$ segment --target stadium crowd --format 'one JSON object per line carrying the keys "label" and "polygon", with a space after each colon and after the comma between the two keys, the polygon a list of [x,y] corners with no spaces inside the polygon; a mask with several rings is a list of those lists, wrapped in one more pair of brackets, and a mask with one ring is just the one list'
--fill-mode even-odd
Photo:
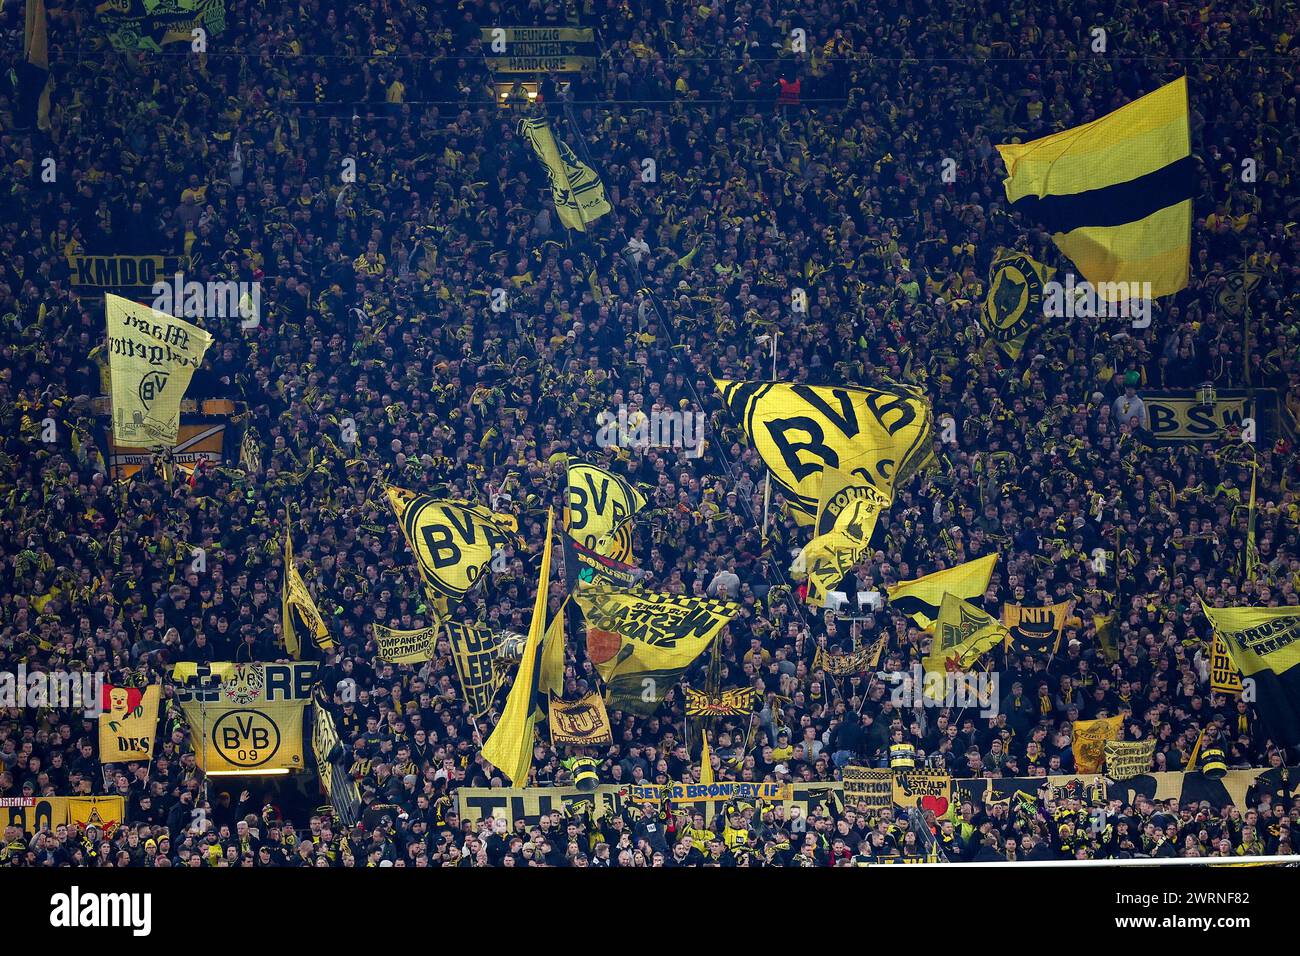
{"label": "stadium crowd", "polygon": [[[375,825],[350,828],[222,780],[205,788],[177,710],[168,704],[152,764],[100,766],[95,723],[68,711],[0,710],[0,796],[122,794],[127,818],[112,832],[3,833],[0,865],[509,866],[839,865],[921,853],[907,822],[833,803],[805,819],[771,807],[733,807],[714,821],[653,807],[594,820],[589,813],[501,825],[456,814],[456,789],[505,783],[477,754],[495,720],[468,717],[445,641],[428,665],[379,662],[370,624],[410,628],[432,623],[414,564],[379,483],[486,502],[514,513],[527,544],[456,610],[457,619],[525,632],[548,506],[564,507],[566,454],[620,471],[647,491],[634,550],[654,589],[729,596],[743,607],[720,641],[721,686],[758,688],[761,710],[710,726],[718,780],[831,781],[846,763],[880,766],[897,740],[960,777],[1072,773],[1071,721],[1124,713],[1126,739],[1156,738],[1155,770],[1181,770],[1209,724],[1234,769],[1291,764],[1247,705],[1209,692],[1208,625],[1197,603],[1300,604],[1300,464],[1280,416],[1259,442],[1155,443],[1141,395],[1164,388],[1275,389],[1282,411],[1300,406],[1295,52],[1298,6],[1066,1],[1049,14],[1019,0],[975,0],[957,7],[908,0],[586,3],[233,2],[207,53],[118,54],[96,40],[93,17],[50,0],[51,130],[24,124],[13,90],[0,99],[0,667],[92,668],[116,684],[166,683],[176,661],[284,659],[279,599],[284,524],[291,521],[300,567],[340,646],[321,666],[326,688],[352,677],[359,699],[334,705],[366,802],[399,808]],[[710,378],[770,379],[773,336],[778,381],[918,385],[955,427],[932,468],[901,489],[845,589],[863,593],[997,550],[1001,556],[983,604],[1077,602],[1058,653],[994,652],[1002,716],[896,706],[873,674],[834,680],[812,665],[817,647],[852,647],[851,625],[804,603],[787,567],[805,537],[778,496],[763,540],[763,465],[715,396]],[[992,254],[1001,245],[1068,269],[1044,233],[1007,213],[995,143],[1032,138],[1093,119],[1186,71],[1199,176],[1190,287],[1160,304],[1148,329],[1118,318],[1041,320],[1018,362],[999,351],[978,324]],[[259,324],[224,324],[188,396],[242,402],[261,445],[260,471],[213,463],[188,476],[155,463],[119,485],[106,472],[101,296],[77,296],[67,260],[78,253],[189,253],[188,277],[261,282]],[[932,826],[951,859],[1286,853],[1299,806],[1285,785],[1245,807],[1057,799],[1007,806],[969,803]],[[487,25],[567,24],[571,15],[598,32],[597,66],[544,78],[539,102],[499,101],[478,34]],[[613,713],[615,744],[600,755],[602,784],[698,780],[698,739],[684,739],[680,691],[652,718]],[[604,180],[612,211],[579,237],[559,224],[544,170],[514,130],[528,111],[543,112]],[[598,448],[597,416],[620,408],[706,413],[705,451]],[[931,639],[887,604],[859,623],[859,639],[890,636],[882,670],[909,670]],[[1244,261],[1259,277],[1247,324],[1222,304],[1223,286]],[[560,751],[538,740],[533,785],[569,783]],[[1249,580],[1244,561],[1251,462],[1257,462],[1257,570]],[[569,640],[567,691],[597,686],[582,640]],[[8,4],[0,24],[11,39],[22,34],[21,5]],[[1093,52],[1093,26],[1106,28],[1108,52]],[[346,447],[340,423],[351,418],[360,444]],[[806,29],[807,53],[792,51],[792,28]],[[508,290],[508,310],[492,311],[493,289]],[[190,570],[192,548],[207,552],[205,572]],[[1112,618],[1109,648],[1095,623]],[[211,825],[192,832],[196,805]],[[704,660],[685,679],[701,687]]]}

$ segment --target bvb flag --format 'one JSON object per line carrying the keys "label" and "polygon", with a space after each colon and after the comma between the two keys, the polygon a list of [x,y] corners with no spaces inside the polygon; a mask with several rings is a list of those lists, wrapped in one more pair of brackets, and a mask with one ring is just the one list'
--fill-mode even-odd
{"label": "bvb flag", "polygon": [[634,514],[645,506],[646,500],[625,478],[593,465],[570,459],[567,471],[568,503],[564,513],[564,530],[582,546],[629,565],[631,558],[630,537],[616,534]]}
{"label": "bvb flag", "polygon": [[[528,637],[516,675],[504,708],[493,732],[482,749],[483,756],[509,779],[514,787],[526,786],[533,757],[535,722],[546,712],[550,693],[561,694],[563,681],[562,664],[558,676],[554,671],[554,651],[548,654],[547,645],[559,640],[562,663],[563,625],[548,630],[545,622],[548,597],[554,523],[554,512],[548,509],[548,519],[537,592]],[[563,622],[563,608],[554,621]]]}
{"label": "bvb flag", "polygon": [[838,469],[829,466],[823,469],[819,505],[815,523],[815,537],[800,551],[790,570],[797,575],[806,573],[809,584],[806,598],[810,604],[820,605],[828,591],[837,585],[866,553],[879,515],[890,503],[889,497],[872,486],[855,481]]}
{"label": "bvb flag", "polygon": [[1099,773],[1103,765],[1105,742],[1117,740],[1122,732],[1123,720],[1122,715],[1092,720],[1073,722],[1073,750],[1076,774]]}
{"label": "bvb flag", "polygon": [[284,573],[282,588],[282,630],[286,650],[290,657],[296,660],[301,658],[302,642],[300,635],[310,639],[315,648],[322,651],[332,650],[335,646],[325,622],[295,564],[289,528],[286,526],[285,534]]}
{"label": "bvb flag", "polygon": [[933,628],[945,595],[950,593],[961,599],[970,600],[981,598],[987,589],[998,555],[994,553],[945,570],[932,573],[913,580],[901,582],[887,589],[891,607],[911,617],[921,629],[929,631]]}
{"label": "bvb flag", "polygon": [[814,524],[821,492],[823,468],[836,468],[857,483],[875,487],[888,500],[896,488],[932,458],[933,417],[928,402],[920,393],[899,385],[890,389],[782,384],[773,382],[741,382],[713,379],[731,416],[739,423],[770,470],[775,488],[789,501],[796,520],[803,525]]}
{"label": "bvb flag", "polygon": [[485,507],[461,501],[440,500],[393,486],[386,486],[385,490],[416,561],[439,617],[445,617],[451,604],[460,601],[477,582],[498,548],[511,544],[511,534],[498,517]]}
{"label": "bvb flag", "polygon": [[1300,745],[1300,660],[1300,607],[1243,607],[1213,608],[1202,602],[1202,608],[1218,635],[1222,636],[1232,660],[1242,675],[1254,682],[1256,706],[1274,744],[1289,746]]}
{"label": "bvb flag", "polygon": [[591,168],[579,160],[568,145],[556,140],[546,119],[526,119],[520,123],[519,132],[531,146],[547,170],[558,215],[561,221],[567,228],[585,232],[587,224],[611,211],[602,182]]}
{"label": "bvb flag", "polygon": [[980,317],[982,325],[986,332],[1013,361],[1018,359],[1036,319],[1042,315],[1045,285],[1055,271],[1025,254],[1000,247],[995,254],[990,270],[988,290]]}
{"label": "bvb flag", "polygon": [[1003,184],[1012,208],[1047,227],[1060,251],[1073,261],[1101,299],[1112,302],[1136,296],[1130,285],[1150,282],[1153,297],[1172,295],[1188,283],[1192,200],[1197,183],[1190,149],[1187,80],[1183,77],[1095,121],[1024,144],[1001,144],[997,147],[1009,173]]}
{"label": "bvb flag", "polygon": [[1219,631],[1215,630],[1211,644],[1210,667],[1210,684],[1212,692],[1236,697],[1242,693],[1241,676],[1228,650],[1226,642]]}
{"label": "bvb flag", "polygon": [[578,591],[574,596],[587,621],[587,654],[607,686],[607,700],[620,709],[644,715],[652,714],[689,665],[710,646],[721,630],[740,609],[737,603],[650,592],[633,592],[597,583]]}
{"label": "bvb flag", "polygon": [[[927,676],[934,674],[946,679],[948,671],[966,671],[984,653],[1003,642],[1008,632],[1002,624],[988,613],[951,593],[945,593],[943,597],[934,629],[930,652],[924,660],[924,670]],[[926,680],[926,690],[937,690],[945,685],[932,680]]]}
{"label": "bvb flag", "polygon": [[106,764],[127,761],[152,759],[155,741],[161,690],[159,685],[151,685],[143,689],[105,685],[104,690],[104,707],[99,719],[99,749],[101,762]]}
{"label": "bvb flag", "polygon": [[181,401],[194,373],[200,366],[213,338],[209,333],[190,323],[113,294],[106,294],[105,302],[113,423],[112,437],[117,443],[140,448],[172,447],[178,438]]}

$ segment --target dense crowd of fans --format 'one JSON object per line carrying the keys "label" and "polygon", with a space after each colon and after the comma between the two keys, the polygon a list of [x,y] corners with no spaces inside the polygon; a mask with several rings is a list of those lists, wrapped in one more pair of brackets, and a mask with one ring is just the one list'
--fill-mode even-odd
{"label": "dense crowd of fans", "polygon": [[[455,814],[457,788],[505,783],[477,754],[496,717],[469,718],[445,642],[427,666],[379,662],[370,624],[409,628],[431,623],[414,564],[379,482],[510,509],[527,544],[455,611],[458,619],[526,631],[548,506],[564,507],[566,454],[620,471],[647,491],[634,550],[654,589],[689,594],[728,588],[743,608],[719,641],[721,687],[757,687],[761,710],[710,725],[717,779],[833,781],[844,764],[878,765],[895,739],[958,776],[1072,773],[1071,721],[1124,713],[1126,739],[1156,738],[1155,770],[1181,770],[1206,724],[1218,727],[1231,768],[1290,764],[1246,704],[1209,693],[1207,624],[1196,602],[1295,605],[1300,577],[1300,467],[1280,422],[1258,442],[1154,443],[1141,410],[1144,391],[1195,387],[1275,389],[1281,410],[1300,405],[1297,298],[1295,5],[1066,2],[1047,12],[1019,0],[976,0],[958,7],[906,0],[612,3],[232,2],[208,53],[118,54],[96,39],[94,17],[49,0],[53,128],[40,133],[18,114],[16,91],[0,97],[0,664],[102,670],[112,683],[166,682],[176,661],[282,659],[279,595],[286,521],[305,577],[340,646],[321,666],[326,688],[353,677],[359,700],[334,706],[367,802],[399,809],[353,830],[214,780],[205,786],[173,706],[152,764],[100,766],[94,722],[67,711],[0,711],[0,796],[122,794],[127,818],[114,832],[3,833],[0,859],[16,865],[828,865],[923,854],[908,823],[834,804],[806,819],[769,807],[736,807],[713,821],[652,807],[598,819],[585,812],[499,828]],[[778,381],[918,385],[956,428],[931,469],[901,489],[845,589],[862,593],[991,552],[1001,555],[983,604],[1077,602],[1058,653],[992,653],[1003,717],[895,706],[879,678],[832,679],[812,665],[817,646],[851,648],[853,628],[802,602],[786,568],[805,536],[778,495],[763,539],[763,465],[714,396],[710,377],[770,379],[772,335]],[[1118,319],[1043,320],[1013,363],[977,324],[993,251],[1004,245],[1067,268],[1043,232],[1007,213],[995,143],[1036,137],[1092,119],[1186,72],[1199,174],[1190,287],[1160,303],[1149,329]],[[103,299],[75,294],[67,258],[78,253],[189,254],[187,277],[261,282],[260,323],[222,325],[188,396],[241,402],[262,446],[260,472],[212,463],[189,478],[155,463],[120,485],[107,474],[106,420],[91,405],[101,392]],[[1262,819],[1257,807],[1121,805],[1046,799],[995,808],[969,804],[932,826],[950,858],[1287,852],[1296,805],[1284,788]],[[596,28],[596,66],[543,78],[540,100],[499,99],[479,28],[573,22]],[[604,783],[696,780],[699,740],[684,738],[680,692],[650,719],[614,712],[615,744],[600,756]],[[544,171],[514,129],[524,111],[542,112],[602,177],[613,211],[580,236],[559,224]],[[597,415],[620,407],[705,412],[705,452],[598,448]],[[856,625],[860,641],[891,636],[882,670],[909,670],[931,639],[887,605]],[[1248,325],[1215,300],[1242,261],[1259,276]],[[1244,561],[1251,462],[1256,464],[1258,570],[1249,580]],[[597,685],[579,634],[566,647],[569,692]],[[534,785],[567,784],[562,752],[538,741]],[[0,12],[9,40],[22,36],[22,6]],[[1102,646],[1095,621],[1110,615],[1114,653]],[[508,310],[492,311],[493,289],[508,290]],[[1107,30],[1107,52],[1093,52],[1095,25]],[[0,57],[15,66],[22,43],[8,42]],[[705,660],[685,678],[702,687]]]}

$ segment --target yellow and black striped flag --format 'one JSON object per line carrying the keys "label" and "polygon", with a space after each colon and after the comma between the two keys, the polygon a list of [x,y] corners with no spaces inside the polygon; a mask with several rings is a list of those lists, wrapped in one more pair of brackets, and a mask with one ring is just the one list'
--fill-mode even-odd
{"label": "yellow and black striped flag", "polygon": [[1003,184],[1012,208],[1048,228],[1058,249],[1073,261],[1100,297],[1111,302],[1131,298],[1132,284],[1150,282],[1152,297],[1171,295],[1188,283],[1192,200],[1197,183],[1190,148],[1187,82],[1184,76],[1092,122],[1026,143],[997,145],[1008,172]]}

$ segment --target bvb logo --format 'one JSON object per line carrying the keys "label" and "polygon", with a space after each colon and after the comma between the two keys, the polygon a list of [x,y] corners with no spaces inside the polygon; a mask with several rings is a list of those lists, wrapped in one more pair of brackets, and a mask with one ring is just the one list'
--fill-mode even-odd
{"label": "bvb logo", "polygon": [[251,703],[260,697],[264,683],[264,675],[261,667],[254,665],[237,664],[229,680],[223,684],[222,691],[225,697],[233,703],[242,705]]}
{"label": "bvb logo", "polygon": [[1043,284],[1031,261],[1025,256],[1013,256],[999,261],[985,305],[986,323],[993,337],[1002,343],[1028,332],[1032,315],[1041,311],[1043,296]]}
{"label": "bvb logo", "polygon": [[138,388],[138,394],[141,401],[148,407],[163,390],[169,377],[162,372],[151,371],[141,378]]}
{"label": "bvb logo", "polygon": [[279,748],[281,740],[278,726],[263,713],[250,710],[234,710],[220,716],[213,726],[211,740],[217,752],[227,763],[246,768],[261,766],[271,760]]}

